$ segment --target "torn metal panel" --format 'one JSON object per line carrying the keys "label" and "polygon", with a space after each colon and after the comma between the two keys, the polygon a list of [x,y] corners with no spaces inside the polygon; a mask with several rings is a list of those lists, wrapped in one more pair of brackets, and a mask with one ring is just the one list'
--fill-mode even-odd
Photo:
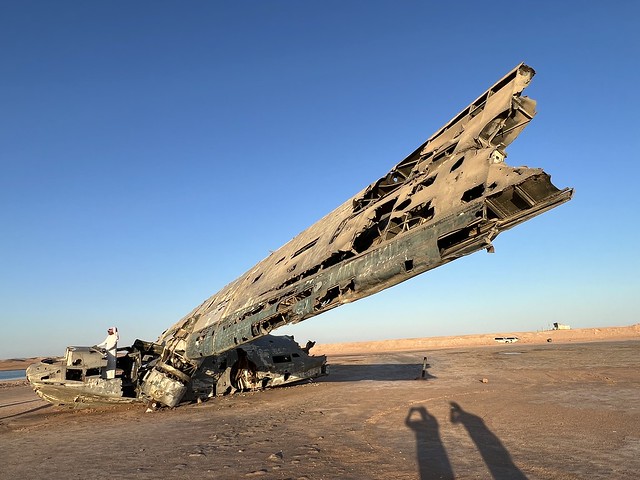
{"label": "torn metal panel", "polygon": [[[78,404],[115,403],[129,403],[135,400],[135,390],[132,385],[133,380],[129,374],[122,374],[116,379],[106,379],[107,360],[99,350],[92,347],[68,347],[65,356],[59,359],[46,359],[41,362],[29,366],[26,373],[28,379],[40,397],[52,403],[72,405]],[[120,357],[119,362],[120,367],[131,368],[136,362],[128,357]]]}
{"label": "torn metal panel", "polygon": [[141,343],[128,354],[141,357],[131,370],[137,397],[171,406],[192,395],[200,397],[286,382],[291,378],[307,378],[324,373],[324,362],[306,361],[285,371],[260,353],[274,357],[274,345],[263,347],[261,339],[280,326],[299,322],[341,305],[368,296],[465,255],[484,249],[492,251],[492,241],[499,233],[570,200],[573,190],[556,188],[542,169],[508,166],[505,162],[506,148],[535,116],[535,101],[520,95],[536,72],[522,63],[491,87],[381,178],[375,181],[204,302],[162,334],[156,344]]}
{"label": "torn metal panel", "polygon": [[[139,402],[149,402],[173,408],[182,401],[200,400],[241,391],[257,390],[290,384],[326,375],[326,356],[311,356],[308,348],[301,348],[291,336],[276,337],[268,335],[237,349],[204,359],[198,368],[187,370],[185,365],[179,365],[174,354],[161,345],[137,340],[133,346],[118,349],[116,379],[106,379],[107,363],[102,352],[94,347],[68,347],[65,357],[44,360],[27,368],[27,378],[40,397],[54,404],[80,407],[88,405]],[[171,355],[171,362],[165,361]]]}
{"label": "torn metal panel", "polygon": [[194,396],[202,398],[242,391],[250,391],[313,379],[326,374],[326,356],[309,356],[308,349],[300,348],[292,337],[267,335],[231,351],[224,355],[207,357],[201,364],[197,374],[192,380],[192,388]]}

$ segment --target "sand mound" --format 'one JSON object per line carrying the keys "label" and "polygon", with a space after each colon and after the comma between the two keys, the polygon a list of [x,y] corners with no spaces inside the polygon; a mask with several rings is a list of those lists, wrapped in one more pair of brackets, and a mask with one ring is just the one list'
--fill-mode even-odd
{"label": "sand mound", "polygon": [[378,341],[325,344],[318,344],[312,349],[312,354],[350,354],[376,352],[414,351],[473,346],[488,346],[497,345],[495,337],[512,336],[518,337],[518,344],[541,344],[549,341],[563,343],[576,343],[600,341],[607,341],[636,340],[640,338],[640,323],[630,326],[541,331],[537,332],[504,332],[492,334],[482,334],[458,336],[416,338]]}

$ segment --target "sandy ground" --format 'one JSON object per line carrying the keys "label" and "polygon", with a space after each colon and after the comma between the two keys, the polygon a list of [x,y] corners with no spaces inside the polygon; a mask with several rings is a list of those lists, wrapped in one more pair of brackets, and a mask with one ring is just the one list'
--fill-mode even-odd
{"label": "sandy ground", "polygon": [[[138,478],[391,479],[481,478],[520,479],[636,478],[640,465],[640,339],[622,341],[528,343],[411,351],[329,354],[330,375],[312,383],[228,397],[147,414],[141,406],[110,407],[103,409],[68,410],[43,403],[26,385],[16,382],[0,390],[0,450],[5,463],[0,477],[45,479],[92,478],[104,475],[114,478]],[[425,354],[429,364],[425,380],[420,379]]]}

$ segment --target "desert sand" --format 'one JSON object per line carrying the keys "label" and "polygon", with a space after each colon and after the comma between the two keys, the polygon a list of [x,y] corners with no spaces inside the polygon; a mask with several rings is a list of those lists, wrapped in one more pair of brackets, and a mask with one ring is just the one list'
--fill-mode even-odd
{"label": "desert sand", "polygon": [[[342,345],[316,345],[313,353],[328,353],[330,374],[316,381],[293,386],[212,399],[206,402],[146,414],[141,405],[72,410],[45,404],[22,382],[8,382],[0,390],[0,447],[5,461],[1,478],[91,478],[107,475],[112,478],[142,478],[387,479],[478,478],[525,479],[634,478],[640,467],[640,338],[637,325],[633,327],[531,333],[512,333],[449,339],[424,339]],[[517,336],[522,340],[514,344],[496,344],[493,336]],[[422,378],[422,361],[426,355],[429,367]]]}
{"label": "desert sand", "polygon": [[368,342],[362,342],[327,344],[316,345],[313,350],[313,354],[332,354],[411,351],[429,350],[447,348],[477,346],[492,346],[496,345],[495,337],[518,337],[518,344],[542,344],[551,342],[570,343],[599,342],[604,341],[640,339],[640,323],[629,326],[557,330],[548,330],[532,332],[504,332],[489,334],[483,334],[456,336],[417,338]]}

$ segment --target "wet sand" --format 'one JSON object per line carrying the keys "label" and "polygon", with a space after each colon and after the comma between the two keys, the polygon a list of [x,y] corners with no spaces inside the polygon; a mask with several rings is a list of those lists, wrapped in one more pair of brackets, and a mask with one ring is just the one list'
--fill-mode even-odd
{"label": "wet sand", "polygon": [[[640,339],[614,342],[511,344],[412,351],[329,354],[330,375],[312,383],[222,398],[147,414],[141,406],[112,407],[101,409],[69,410],[45,404],[25,385],[0,388],[0,446],[5,462],[2,478],[91,478],[106,475],[112,478],[153,478],[376,479],[488,478],[519,479],[634,478],[640,467]],[[422,361],[425,354],[430,365],[422,381]]]}

